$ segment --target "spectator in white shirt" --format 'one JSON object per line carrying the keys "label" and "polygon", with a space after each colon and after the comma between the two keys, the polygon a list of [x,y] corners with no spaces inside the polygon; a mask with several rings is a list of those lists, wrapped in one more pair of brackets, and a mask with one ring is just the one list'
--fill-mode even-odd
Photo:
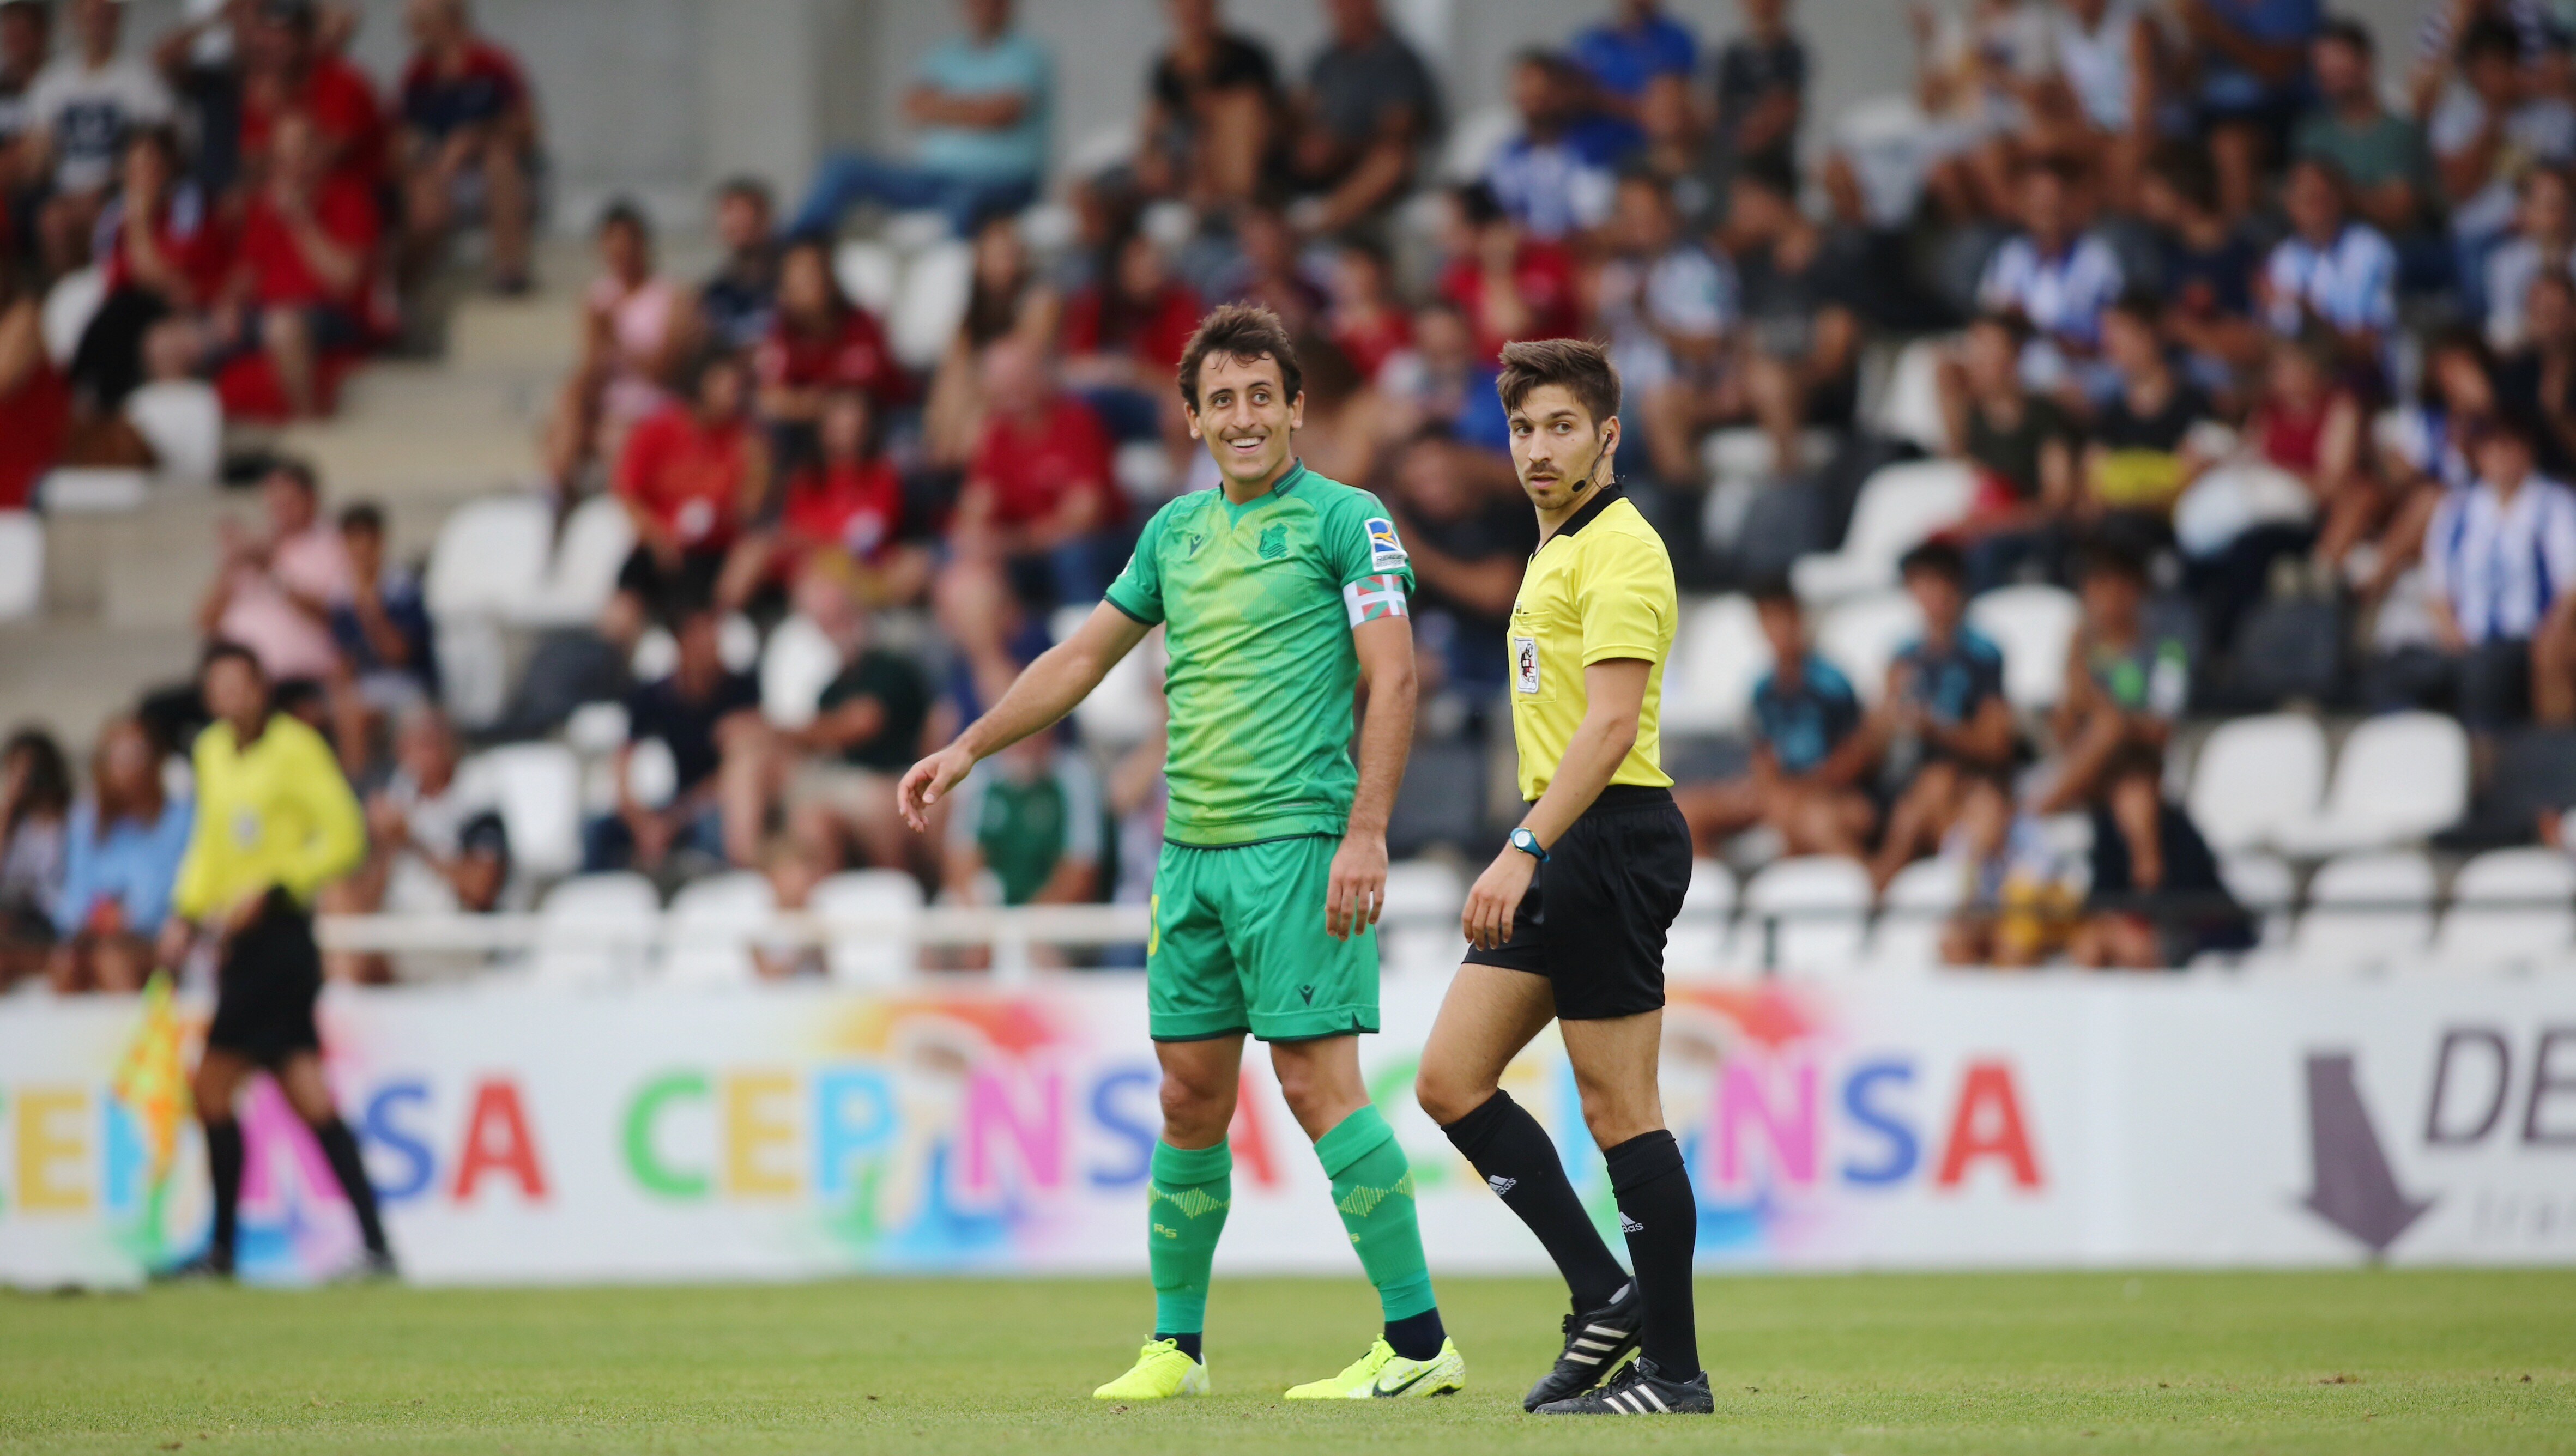
{"label": "spectator in white shirt", "polygon": [[2080,227],[2068,176],[2054,165],[2036,164],[2024,168],[2018,183],[2022,231],[2006,241],[1988,262],[1977,292],[1982,311],[2019,313],[2035,333],[2022,358],[2025,378],[2035,390],[2058,392],[2074,386],[2091,395],[2117,386],[2104,372],[2090,367],[2099,353],[2101,314],[2123,292],[2123,273],[2112,248]]}
{"label": "spectator in white shirt", "polygon": [[2283,202],[2294,232],[2273,248],[2257,281],[2258,303],[2269,326],[2284,337],[2297,337],[2314,321],[2332,330],[2344,349],[2347,367],[2357,371],[2379,369],[2382,341],[2396,325],[2396,253],[2383,234],[2346,214],[2343,179],[2331,162],[2310,156],[2294,163],[2284,184]]}
{"label": "spectator in white shirt", "polygon": [[2525,77],[2519,39],[2511,26],[2488,17],[2471,23],[2460,40],[2458,60],[2460,83],[2450,86],[2428,120],[2427,129],[2462,266],[2462,280],[2474,290],[2482,277],[2483,255],[2513,222],[2516,183],[2533,167],[2565,164],[2576,157],[2576,110],[2562,97],[2540,93]]}
{"label": "spectator in white shirt", "polygon": [[2576,193],[2572,193],[2567,173],[2543,167],[2526,173],[2521,181],[2515,231],[2487,256],[2484,275],[2485,333],[2489,345],[2499,353],[2510,353],[2522,347],[2529,337],[2524,308],[2533,280],[2545,271],[2569,272],[2571,255],[2576,252]]}
{"label": "spectator in white shirt", "polygon": [[79,268],[88,261],[88,240],[112,184],[123,143],[134,129],[168,123],[175,107],[166,85],[143,57],[118,55],[124,11],[120,0],[77,0],[72,12],[76,45],[41,71],[27,97],[27,112],[40,154],[51,158],[54,196],[47,201],[39,226],[48,269],[58,272]]}
{"label": "spectator in white shirt", "polygon": [[2494,731],[2534,715],[2549,723],[2576,722],[2576,682],[2569,675],[2576,651],[2576,491],[2536,475],[2533,427],[2514,413],[2476,425],[2471,453],[2480,475],[2472,488],[2450,493],[2436,510],[2423,547],[2436,639],[2448,663],[2459,714],[2474,730]]}
{"label": "spectator in white shirt", "polygon": [[1522,120],[1522,133],[1499,150],[1488,164],[1486,179],[1498,202],[1531,236],[1558,241],[1598,228],[1610,211],[1613,185],[1602,142],[1579,114],[1587,98],[1583,78],[1567,61],[1548,52],[1533,50],[1516,57],[1511,74],[1512,101]]}

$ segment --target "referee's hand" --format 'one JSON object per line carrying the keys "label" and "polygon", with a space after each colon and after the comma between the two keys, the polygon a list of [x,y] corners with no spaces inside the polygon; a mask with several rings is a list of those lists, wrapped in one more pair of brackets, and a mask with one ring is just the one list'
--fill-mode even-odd
{"label": "referee's hand", "polygon": [[1376,924],[1382,911],[1389,858],[1383,836],[1352,833],[1343,838],[1330,866],[1328,883],[1327,932],[1342,941]]}
{"label": "referee's hand", "polygon": [[1527,893],[1538,862],[1519,849],[1507,848],[1481,874],[1470,891],[1462,911],[1462,929],[1468,942],[1477,949],[1492,950],[1510,939],[1517,908]]}

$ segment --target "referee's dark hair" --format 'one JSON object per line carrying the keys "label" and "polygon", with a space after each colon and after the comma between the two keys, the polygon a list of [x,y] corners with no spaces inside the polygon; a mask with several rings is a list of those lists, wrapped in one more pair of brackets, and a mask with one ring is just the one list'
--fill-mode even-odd
{"label": "referee's dark hair", "polygon": [[1502,368],[1495,387],[1506,413],[1518,410],[1533,390],[1548,385],[1564,386],[1590,414],[1596,428],[1617,416],[1621,402],[1621,381],[1604,345],[1574,338],[1507,342],[1501,353]]}
{"label": "referee's dark hair", "polygon": [[1199,410],[1198,378],[1204,359],[1212,354],[1223,354],[1245,365],[1267,356],[1277,364],[1290,402],[1303,395],[1304,380],[1295,345],[1284,322],[1269,308],[1247,304],[1227,304],[1207,313],[1189,340],[1179,364],[1177,382],[1180,393],[1193,415]]}

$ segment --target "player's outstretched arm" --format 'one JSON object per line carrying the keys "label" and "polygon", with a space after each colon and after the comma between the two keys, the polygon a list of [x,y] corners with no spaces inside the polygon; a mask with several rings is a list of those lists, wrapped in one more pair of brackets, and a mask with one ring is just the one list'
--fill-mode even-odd
{"label": "player's outstretched arm", "polygon": [[977,762],[1058,722],[1098,685],[1108,671],[1143,640],[1150,627],[1103,601],[1073,634],[1041,655],[1022,672],[998,702],[946,747],[912,766],[898,786],[898,806],[906,822],[916,831],[927,830],[927,809],[966,776]]}
{"label": "player's outstretched arm", "polygon": [[1383,902],[1388,860],[1385,836],[1393,802],[1403,776],[1414,730],[1417,680],[1409,618],[1393,615],[1366,621],[1353,628],[1353,641],[1368,696],[1359,736],[1358,781],[1345,837],[1332,862],[1328,881],[1327,930],[1342,939],[1377,922]]}

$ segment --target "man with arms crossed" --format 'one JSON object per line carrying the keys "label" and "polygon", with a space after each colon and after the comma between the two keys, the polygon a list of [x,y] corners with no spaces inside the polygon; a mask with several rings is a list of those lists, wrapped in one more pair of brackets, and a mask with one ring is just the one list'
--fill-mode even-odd
{"label": "man with arms crossed", "polygon": [[[1193,435],[1207,442],[1223,485],[1172,500],[1147,523],[1130,563],[1078,631],[1034,661],[984,717],[902,779],[898,804],[914,829],[978,761],[1061,720],[1156,623],[1167,625],[1170,805],[1152,899],[1146,982],[1166,1120],[1150,1164],[1149,1253],[1157,1299],[1156,1333],[1131,1370],[1094,1394],[1125,1401],[1202,1394],[1210,1388],[1201,1343],[1212,1256],[1231,1200],[1228,1145],[1245,1033],[1267,1042],[1283,1094],[1329,1175],[1340,1217],[1384,1308],[1385,1335],[1340,1374],[1287,1391],[1295,1399],[1440,1395],[1464,1385],[1465,1362],[1442,1328],[1423,1257],[1410,1166],[1360,1078],[1356,1036],[1379,1028],[1376,925],[1388,866],[1384,832],[1411,739],[1416,684],[1407,606],[1413,573],[1387,512],[1374,496],[1311,473],[1292,454],[1292,433],[1302,422],[1301,372],[1283,324],[1268,310],[1230,305],[1207,316],[1184,353],[1178,378]],[[1363,682],[1367,692],[1354,767],[1349,706]]]}
{"label": "man with arms crossed", "polygon": [[[1525,1409],[1544,1414],[1713,1413],[1712,1393],[1697,1356],[1690,1281],[1697,1213],[1685,1163],[1661,1116],[1657,1087],[1665,939],[1691,879],[1691,837],[1659,764],[1660,677],[1675,634],[1675,578],[1662,541],[1614,481],[1620,382],[1601,345],[1559,339],[1507,345],[1497,386],[1509,420],[1514,466],[1542,529],[1510,618],[1512,717],[1527,815],[1471,891],[1461,920],[1471,947],[1449,989],[1419,1066],[1417,1098],[1498,1195],[1541,1238],[1569,1285],[1573,1305],[1558,1363],[1525,1397]],[[1636,1275],[1624,1274],[1588,1218],[1543,1127],[1498,1087],[1505,1067],[1552,1018],[1559,1020],[1591,1135],[1605,1155]],[[1631,1348],[1640,1358],[1602,1386]]]}

